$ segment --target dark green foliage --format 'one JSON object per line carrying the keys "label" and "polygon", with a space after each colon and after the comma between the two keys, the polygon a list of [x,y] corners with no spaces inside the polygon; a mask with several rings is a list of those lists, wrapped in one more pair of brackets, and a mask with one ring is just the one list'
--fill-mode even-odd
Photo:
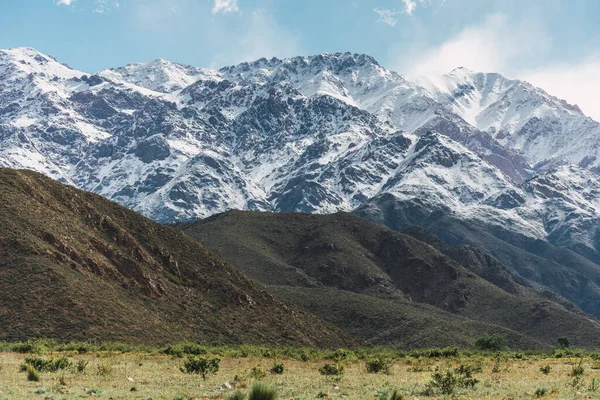
{"label": "dark green foliage", "polygon": [[34,367],[36,371],[45,372],[55,372],[60,370],[64,370],[72,367],[72,362],[66,357],[53,358],[47,359],[36,357],[26,357],[23,364],[20,366],[21,371],[27,371],[30,365]]}
{"label": "dark green foliage", "polygon": [[276,399],[277,395],[275,390],[265,385],[261,384],[255,384],[252,388],[248,396],[248,400],[272,400]]}
{"label": "dark green foliage", "polygon": [[226,400],[244,400],[246,397],[247,396],[243,393],[239,391],[236,392],[226,397]]}
{"label": "dark green foliage", "polygon": [[482,350],[499,351],[503,350],[507,347],[506,340],[503,336],[492,334],[484,334],[478,338],[475,342],[476,347]]}
{"label": "dark green foliage", "polygon": [[548,392],[546,388],[539,388],[534,392],[534,396],[538,398],[543,397],[548,393],[546,392]]}
{"label": "dark green foliage", "polygon": [[27,380],[30,381],[34,381],[36,382],[40,380],[40,376],[38,372],[32,364],[28,365],[26,369],[27,373]]}
{"label": "dark green foliage", "polygon": [[367,373],[383,373],[388,374],[390,373],[390,369],[392,365],[392,361],[388,359],[382,358],[375,358],[366,362],[366,369]]}
{"label": "dark green foliage", "polygon": [[551,369],[550,365],[544,365],[540,367],[540,370],[543,374],[548,375],[550,373]]}
{"label": "dark green foliage", "polygon": [[339,379],[344,375],[345,369],[343,365],[339,364],[326,364],[319,368],[319,373],[324,376],[328,379]]}
{"label": "dark green foliage", "polygon": [[197,357],[188,357],[187,361],[184,364],[180,369],[182,372],[192,374],[200,374],[205,381],[209,374],[215,374],[219,371],[220,363],[220,358]]}
{"label": "dark green foliage", "polygon": [[275,363],[271,369],[270,368],[270,373],[279,375],[284,373],[284,365],[281,363]]}
{"label": "dark green foliage", "polygon": [[564,349],[570,348],[570,343],[567,337],[562,337],[558,339],[558,342],[559,348]]}

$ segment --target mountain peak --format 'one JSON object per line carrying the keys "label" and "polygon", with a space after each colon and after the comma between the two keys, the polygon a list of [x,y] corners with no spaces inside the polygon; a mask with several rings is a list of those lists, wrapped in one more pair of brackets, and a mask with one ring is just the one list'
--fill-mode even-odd
{"label": "mountain peak", "polygon": [[69,66],[56,60],[54,57],[44,54],[33,48],[29,47],[20,47],[0,50],[0,66],[3,65],[11,64],[23,73],[29,74],[33,73],[38,74],[43,74],[50,77],[56,77],[66,79],[83,76],[82,72],[74,70]]}

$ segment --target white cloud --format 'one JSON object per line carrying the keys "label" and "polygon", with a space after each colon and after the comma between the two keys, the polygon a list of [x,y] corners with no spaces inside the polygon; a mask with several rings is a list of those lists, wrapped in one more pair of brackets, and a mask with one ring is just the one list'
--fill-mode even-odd
{"label": "white cloud", "polygon": [[600,53],[580,62],[568,63],[544,67],[519,73],[518,77],[542,88],[549,93],[555,96],[566,100],[571,103],[579,105],[583,112],[600,122],[600,104],[598,100],[600,89]]}
{"label": "white cloud", "polygon": [[408,58],[406,54],[397,55],[395,62],[398,69],[412,75],[434,75],[446,73],[455,68],[461,66],[477,71],[488,72],[515,73],[515,61],[519,61],[518,65],[523,65],[524,60],[543,54],[550,48],[550,41],[544,29],[533,21],[509,21],[504,14],[494,14],[486,17],[482,24],[466,28],[446,41],[425,51],[420,50],[422,43]]}
{"label": "white cloud", "polygon": [[397,22],[397,20],[396,16],[401,13],[399,11],[383,9],[375,8],[373,11],[379,15],[379,18],[377,22],[381,22],[391,26],[395,26]]}
{"label": "white cloud", "polygon": [[[432,0],[418,0],[418,4],[416,0],[399,0],[400,5],[400,9],[384,9],[376,8],[372,10],[379,15],[379,19],[377,21],[391,26],[395,26],[397,22],[397,17],[402,14],[406,14],[412,16],[418,5],[424,7],[428,7],[432,5]],[[435,2],[439,3],[440,7],[443,6],[446,0],[438,0]]]}
{"label": "white cloud", "polygon": [[[402,0],[402,1],[404,8],[404,12],[409,15],[412,15],[413,11],[416,9],[417,5],[415,1],[413,0]],[[423,1],[420,2],[423,3]]]}
{"label": "white cloud", "polygon": [[58,0],[56,4],[59,5],[64,5],[69,6],[76,0]]}
{"label": "white cloud", "polygon": [[488,15],[481,24],[467,27],[444,42],[433,46],[428,46],[422,43],[415,43],[412,51],[391,54],[392,68],[409,75],[438,75],[447,73],[457,67],[462,66],[477,72],[498,72],[508,77],[527,81],[552,95],[577,105],[589,116],[600,121],[600,104],[597,100],[600,92],[600,53],[578,61],[556,63],[547,61],[548,55],[552,55],[552,43],[548,34],[542,25],[533,19],[510,20],[503,14]]}
{"label": "white cloud", "polygon": [[215,14],[221,12],[225,13],[230,12],[238,12],[239,10],[237,3],[237,0],[214,0],[214,5],[212,9],[212,13]]}
{"label": "white cloud", "polygon": [[118,0],[95,0],[95,5],[93,11],[93,12],[101,14],[106,14],[111,12],[112,10],[117,9],[121,6]]}

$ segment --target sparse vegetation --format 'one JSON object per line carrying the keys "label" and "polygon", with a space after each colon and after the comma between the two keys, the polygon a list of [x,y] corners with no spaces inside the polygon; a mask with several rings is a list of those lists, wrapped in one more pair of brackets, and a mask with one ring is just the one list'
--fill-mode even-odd
{"label": "sparse vegetation", "polygon": [[[107,398],[130,398],[135,389],[134,397],[142,399],[157,398],[157,392],[166,399],[219,398],[235,400],[249,399],[255,379],[250,376],[254,367],[268,365],[270,368],[259,367],[266,375],[259,381],[268,388],[277,388],[278,398],[309,400],[321,393],[323,398],[377,399],[382,400],[445,398],[484,398],[496,400],[511,398],[595,398],[600,389],[595,371],[587,376],[592,366],[598,363],[598,353],[570,348],[568,354],[577,354],[578,358],[568,357],[556,358],[553,352],[533,351],[488,353],[489,351],[457,349],[454,357],[446,357],[445,353],[434,349],[412,350],[408,352],[382,348],[358,348],[346,351],[308,348],[267,347],[246,345],[236,346],[197,344],[174,345],[170,347],[183,349],[183,361],[176,353],[180,350],[167,354],[159,349],[99,343],[89,344],[84,354],[78,351],[79,343],[61,344],[44,343],[45,352],[24,356],[20,352],[0,353],[0,382],[14,382],[16,392],[4,395],[9,398],[31,398],[35,389],[43,392],[41,397],[66,398],[76,393]],[[217,372],[207,374],[204,382],[195,372],[178,374],[173,372],[184,366],[188,358],[220,359]],[[21,371],[25,359],[50,370],[38,372],[32,365],[30,374],[45,384],[33,388]],[[367,365],[378,359],[394,361],[386,377],[367,372]],[[269,372],[277,365],[285,365],[283,374]],[[71,366],[63,370],[53,367],[66,364],[58,359],[67,359]],[[501,374],[492,372],[499,359]],[[167,388],[164,384],[164,376],[173,377]],[[197,352],[202,351],[202,355],[189,355],[185,351]],[[108,367],[110,372],[103,375],[97,374]],[[13,345],[0,343],[0,349]],[[550,374],[544,375],[546,367],[550,367]],[[347,360],[333,363],[334,358]],[[78,365],[82,365],[82,371],[78,373]],[[223,390],[224,382],[230,383]],[[324,379],[316,379],[323,373]]]}

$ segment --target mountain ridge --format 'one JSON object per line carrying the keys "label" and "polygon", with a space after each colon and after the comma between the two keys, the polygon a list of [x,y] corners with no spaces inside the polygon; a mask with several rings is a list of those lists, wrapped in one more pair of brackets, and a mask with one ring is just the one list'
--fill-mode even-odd
{"label": "mountain ridge", "polygon": [[[0,50],[0,76],[6,84],[0,88],[0,166],[33,169],[80,188],[100,194],[160,222],[191,220],[232,209],[326,213],[372,209],[395,201],[420,205],[418,211],[444,213],[456,224],[476,225],[494,244],[483,250],[500,259],[498,242],[520,244],[509,248],[533,261],[525,265],[505,258],[500,260],[514,271],[525,273],[535,282],[557,291],[540,274],[544,244],[535,250],[530,243],[547,242],[557,252],[567,248],[561,258],[574,259],[573,251],[598,265],[599,257],[600,183],[596,169],[600,159],[600,125],[569,105],[528,84],[496,75],[459,70],[426,84],[386,69],[368,55],[337,53],[285,59],[263,59],[211,71],[158,60],[91,75],[76,71],[32,49]],[[577,283],[588,279],[590,288],[599,285],[595,267],[577,258]],[[386,213],[399,221],[384,219],[390,227],[405,225],[400,213]],[[573,287],[558,292],[583,306]],[[557,270],[574,269],[560,264]],[[471,239],[461,233],[464,244]]]}

